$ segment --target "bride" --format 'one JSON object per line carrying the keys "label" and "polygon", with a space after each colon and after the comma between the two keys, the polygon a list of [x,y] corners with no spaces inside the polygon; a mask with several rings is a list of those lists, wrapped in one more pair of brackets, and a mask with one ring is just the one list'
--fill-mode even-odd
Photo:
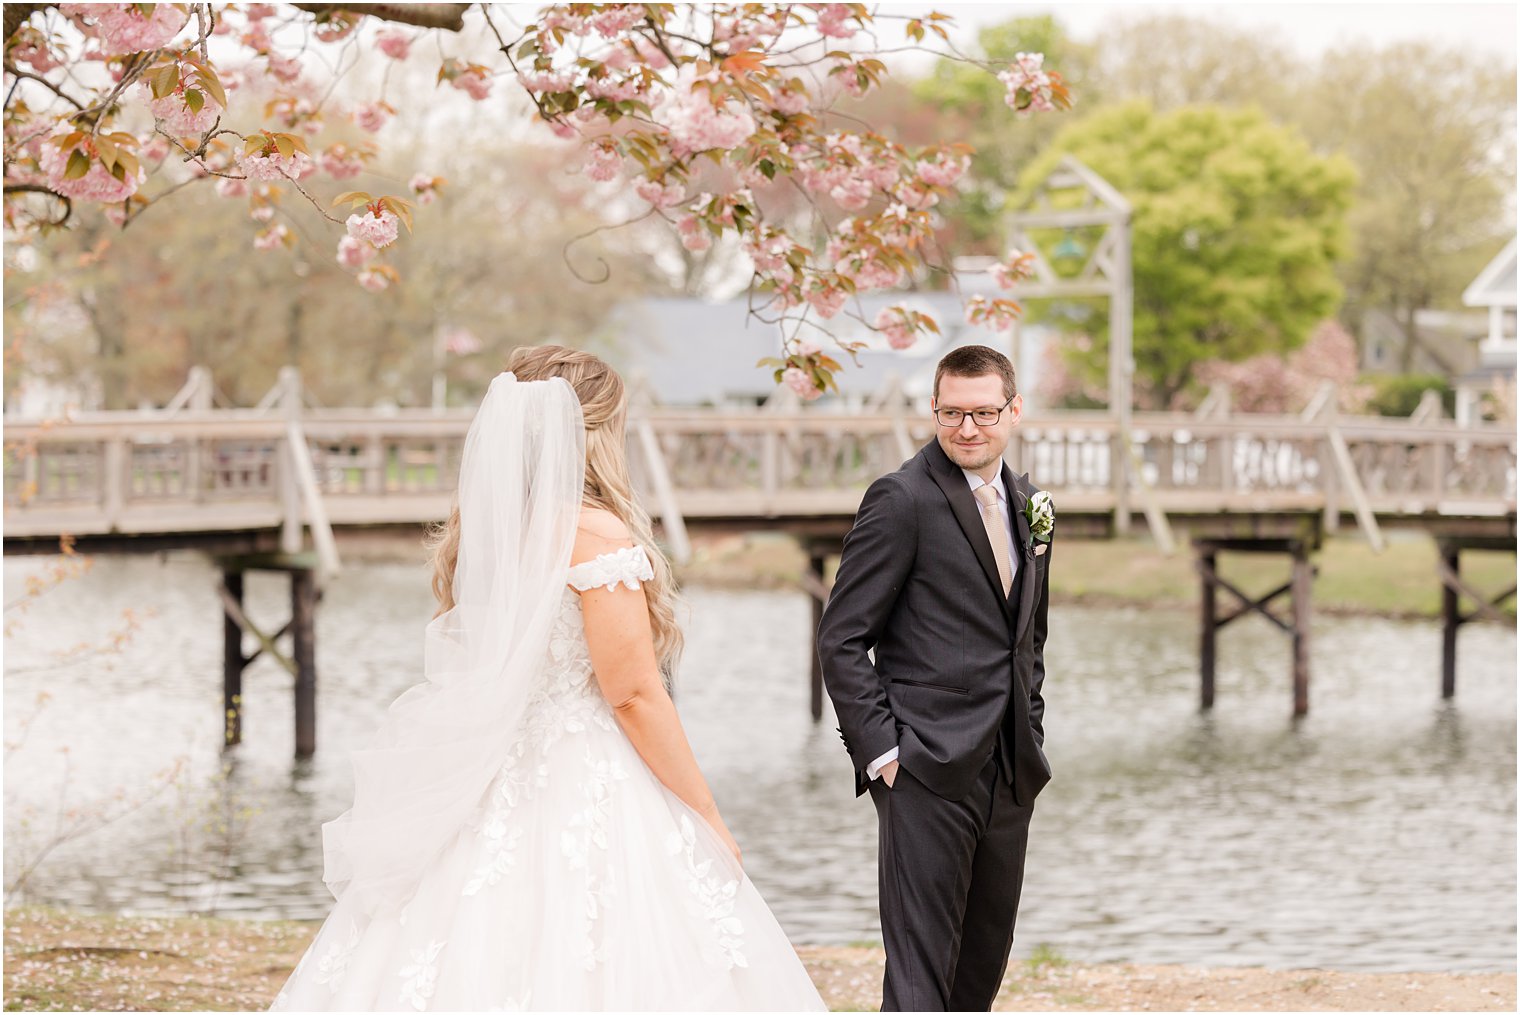
{"label": "bride", "polygon": [[591,354],[554,346],[518,349],[492,383],[465,439],[456,507],[433,543],[438,613],[426,627],[425,680],[395,700],[373,742],[354,753],[355,795],[352,809],[324,827],[325,875],[337,903],[272,1006],[275,1010],[823,1009],[822,1001],[778,924],[740,867],[740,854],[696,763],[668,691],[681,645],[668,566],[652,542],[648,517],[633,498],[624,457],[625,389],[616,372]]}

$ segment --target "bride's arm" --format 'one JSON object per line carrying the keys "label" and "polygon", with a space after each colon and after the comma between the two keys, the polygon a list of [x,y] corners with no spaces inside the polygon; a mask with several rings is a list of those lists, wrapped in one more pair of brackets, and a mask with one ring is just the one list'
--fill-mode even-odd
{"label": "bride's arm", "polygon": [[[587,644],[597,684],[631,743],[659,780],[689,806],[702,815],[739,859],[739,849],[721,818],[714,799],[699,768],[671,698],[664,685],[655,656],[644,590],[630,589],[620,583],[610,588],[598,587],[580,592]],[[571,559],[578,564],[631,545],[626,525],[606,511],[584,512]]]}

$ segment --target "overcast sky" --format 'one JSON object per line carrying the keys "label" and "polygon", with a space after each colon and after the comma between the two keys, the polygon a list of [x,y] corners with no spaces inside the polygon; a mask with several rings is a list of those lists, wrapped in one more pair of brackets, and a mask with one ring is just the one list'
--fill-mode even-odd
{"label": "overcast sky", "polygon": [[882,12],[919,12],[933,8],[952,15],[969,40],[977,26],[1027,15],[1050,13],[1062,22],[1071,36],[1087,42],[1111,23],[1151,13],[1170,12],[1213,18],[1234,26],[1274,31],[1305,56],[1315,56],[1346,43],[1369,42],[1380,46],[1403,41],[1426,40],[1495,55],[1512,64],[1516,61],[1517,5],[1513,3],[1206,3],[1028,3],[932,4],[882,4]]}

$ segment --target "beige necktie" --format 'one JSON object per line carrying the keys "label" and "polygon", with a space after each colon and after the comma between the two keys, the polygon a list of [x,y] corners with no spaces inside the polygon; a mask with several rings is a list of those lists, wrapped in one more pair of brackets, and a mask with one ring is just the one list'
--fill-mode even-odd
{"label": "beige necktie", "polygon": [[1009,556],[1008,539],[997,490],[989,484],[985,484],[972,491],[981,506],[981,515],[991,546],[1005,599],[1011,590],[1012,571]]}

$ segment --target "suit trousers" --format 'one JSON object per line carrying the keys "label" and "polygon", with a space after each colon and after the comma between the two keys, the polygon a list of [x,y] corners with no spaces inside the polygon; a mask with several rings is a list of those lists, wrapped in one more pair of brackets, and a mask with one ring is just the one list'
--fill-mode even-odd
{"label": "suit trousers", "polygon": [[879,778],[868,784],[879,820],[879,900],[886,959],[882,1011],[990,1011],[1007,966],[1022,885],[1032,806],[1018,805],[995,748],[966,799],[953,801],[935,794],[900,766],[890,788]]}

